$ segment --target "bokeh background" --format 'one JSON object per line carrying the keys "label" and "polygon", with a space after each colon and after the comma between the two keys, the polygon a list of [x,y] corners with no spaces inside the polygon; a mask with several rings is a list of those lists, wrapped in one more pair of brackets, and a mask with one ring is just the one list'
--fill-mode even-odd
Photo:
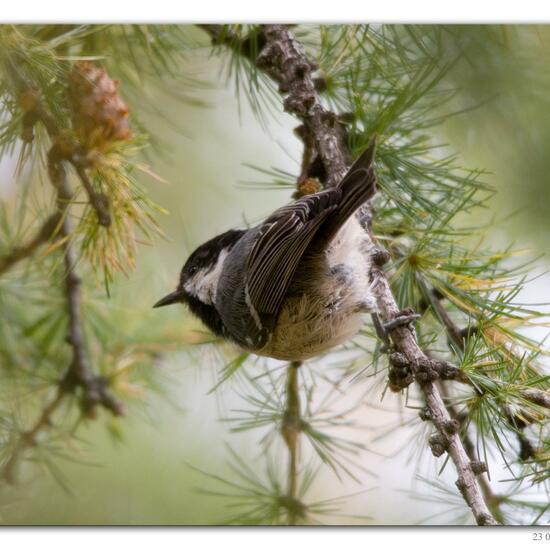
{"label": "bokeh background", "polygon": [[[143,115],[150,131],[161,136],[158,152],[151,152],[150,165],[168,184],[142,179],[152,199],[169,211],[158,219],[167,238],[139,248],[135,272],[118,279],[111,289],[111,300],[119,310],[133,313],[124,317],[124,323],[138,324],[144,332],[163,330],[178,342],[159,357],[153,377],[161,391],[145,391],[122,420],[93,421],[81,428],[80,462],[62,462],[63,483],[37,469],[23,484],[0,492],[0,522],[22,524],[207,524],[224,521],[228,500],[203,493],[214,485],[193,466],[230,478],[228,443],[237,454],[261,473],[266,466],[258,445],[262,432],[233,433],[223,418],[241,405],[235,386],[230,380],[216,393],[209,395],[224,358],[209,345],[197,345],[201,328],[181,307],[153,311],[150,305],[174,287],[180,267],[191,249],[218,233],[246,221],[252,224],[289,199],[292,190],[257,184],[268,180],[248,165],[281,169],[298,174],[302,145],[292,132],[297,122],[277,108],[263,123],[254,115],[243,93],[222,77],[223,61],[209,54],[208,39],[197,30],[197,40],[204,40],[204,48],[181,68],[212,84],[200,93],[201,106],[174,100],[170,87],[178,85],[169,81],[150,89],[157,112]],[[542,275],[527,285],[522,299],[533,302],[548,301],[550,278],[544,274],[549,261],[545,255],[550,239],[550,28],[541,26],[464,26],[451,28],[457,40],[449,40],[440,55],[450,60],[462,53],[443,83],[459,89],[452,106],[456,116],[445,120],[434,136],[459,152],[463,166],[487,170],[484,178],[498,190],[488,209],[468,214],[472,222],[493,221],[488,239],[498,247],[512,243],[538,259],[533,272]],[[354,436],[368,443],[374,452],[361,454],[361,463],[377,475],[358,473],[359,483],[345,477],[342,482],[327,468],[321,470],[311,493],[319,499],[367,490],[346,500],[341,511],[350,517],[331,516],[330,523],[409,524],[426,520],[435,523],[446,522],[445,515],[427,519],[441,510],[441,503],[430,500],[436,490],[421,479],[437,473],[434,461],[415,437],[413,428],[397,426],[416,414],[404,408],[403,397],[375,392],[351,415],[365,428]],[[15,157],[0,164],[0,201],[13,201],[15,193]],[[352,404],[355,390],[350,386],[342,390]],[[538,328],[530,335],[543,339],[546,329]],[[444,472],[442,479],[454,479]]]}

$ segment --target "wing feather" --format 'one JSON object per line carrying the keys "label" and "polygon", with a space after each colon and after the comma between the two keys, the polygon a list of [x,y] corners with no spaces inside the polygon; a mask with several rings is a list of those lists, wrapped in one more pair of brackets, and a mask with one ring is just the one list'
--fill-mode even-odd
{"label": "wing feather", "polygon": [[300,260],[308,245],[324,221],[338,206],[339,191],[333,188],[320,196],[312,195],[276,211],[266,222],[255,242],[250,253],[247,268],[246,292],[252,305],[260,315],[275,315],[278,311]]}
{"label": "wing feather", "polygon": [[245,272],[244,297],[250,311],[250,317],[235,319],[233,323],[246,325],[246,334],[254,344],[260,346],[267,341],[267,337],[273,326],[302,256],[315,236],[319,233],[324,242],[329,242],[352,214],[373,195],[375,190],[375,178],[372,166],[374,142],[357,160],[338,186],[302,198],[277,210],[262,224],[249,251]]}

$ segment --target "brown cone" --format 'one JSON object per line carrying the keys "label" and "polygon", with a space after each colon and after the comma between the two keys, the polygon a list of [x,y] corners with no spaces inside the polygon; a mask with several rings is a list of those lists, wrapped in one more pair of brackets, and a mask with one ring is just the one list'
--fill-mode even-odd
{"label": "brown cone", "polygon": [[88,148],[100,148],[114,141],[125,141],[131,137],[128,121],[128,107],[118,94],[118,81],[111,79],[105,69],[97,66],[88,61],[80,61],[75,63],[70,75],[70,91],[73,127],[82,145]]}

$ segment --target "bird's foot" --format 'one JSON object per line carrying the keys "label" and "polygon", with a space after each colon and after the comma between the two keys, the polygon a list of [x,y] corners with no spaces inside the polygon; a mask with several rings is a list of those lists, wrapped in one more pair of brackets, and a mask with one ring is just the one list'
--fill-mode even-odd
{"label": "bird's foot", "polygon": [[422,315],[416,314],[412,308],[408,308],[401,311],[391,320],[383,324],[383,327],[386,332],[390,332],[399,327],[408,326]]}
{"label": "bird's foot", "polygon": [[374,327],[378,336],[383,343],[381,351],[384,353],[389,351],[392,349],[392,345],[390,337],[390,333],[396,328],[404,326],[411,326],[409,325],[421,316],[416,313],[410,308],[401,311],[391,320],[386,322],[382,322],[378,313],[372,313],[372,318]]}

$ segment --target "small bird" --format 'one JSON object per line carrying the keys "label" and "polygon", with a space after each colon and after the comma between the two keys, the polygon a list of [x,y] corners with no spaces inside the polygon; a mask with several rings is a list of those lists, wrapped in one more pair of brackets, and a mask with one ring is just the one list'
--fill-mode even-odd
{"label": "small bird", "polygon": [[375,140],[359,157],[338,185],[301,198],[276,210],[264,221],[251,229],[232,229],[213,238],[196,249],[183,266],[177,289],[157,302],[155,308],[182,302],[214,333],[255,354],[291,361],[301,361],[318,355],[354,337],[362,326],[364,314],[377,311],[369,275],[374,248],[355,213],[375,194],[376,180],[373,168]]}

